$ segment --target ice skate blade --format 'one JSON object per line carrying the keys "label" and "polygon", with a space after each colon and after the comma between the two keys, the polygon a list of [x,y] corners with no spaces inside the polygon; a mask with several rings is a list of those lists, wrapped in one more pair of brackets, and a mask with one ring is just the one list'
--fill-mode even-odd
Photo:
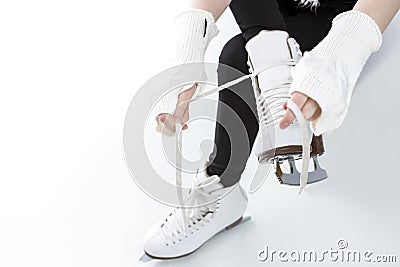
{"label": "ice skate blade", "polygon": [[217,233],[218,234],[227,230],[229,230],[233,228],[246,222],[251,220],[251,216],[247,216],[245,217],[241,217],[241,218],[230,225],[226,227]]}
{"label": "ice skate blade", "polygon": [[145,263],[149,262],[153,260],[153,258],[152,258],[145,253],[139,258],[139,260],[140,262]]}
{"label": "ice skate blade", "polygon": [[[180,256],[175,257],[167,258],[156,257],[148,254],[145,252],[139,259],[140,262],[145,263],[150,262],[154,260],[171,260],[181,258],[189,255],[193,253],[198,250],[201,246],[200,247],[193,251],[187,254]],[[221,233],[236,227],[237,226],[241,225],[251,220],[251,216],[245,216],[247,217],[242,217],[228,226],[221,230],[211,237],[210,238],[209,240]],[[204,245],[206,242],[203,244]]]}
{"label": "ice skate blade", "polygon": [[[276,160],[276,169],[277,167],[276,173],[277,177],[281,184],[297,186],[301,185],[300,184],[300,174],[297,169],[295,165],[294,159],[293,157],[289,157],[288,159],[291,171],[291,173],[284,173],[281,171],[280,164],[279,160]],[[313,159],[314,167],[314,171],[308,173],[308,180],[307,184],[310,184],[318,182],[327,179],[328,177],[326,170],[322,168],[319,164],[317,157],[318,156],[313,156],[312,159]]]}

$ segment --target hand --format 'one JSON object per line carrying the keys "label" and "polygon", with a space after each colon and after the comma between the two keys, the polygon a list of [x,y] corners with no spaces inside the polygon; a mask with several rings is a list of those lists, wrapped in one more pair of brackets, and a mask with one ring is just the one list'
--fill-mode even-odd
{"label": "hand", "polygon": [[[172,50],[171,63],[174,68],[175,74],[170,76],[174,86],[183,83],[190,81],[205,81],[206,77],[204,67],[204,56],[209,43],[218,33],[219,31],[212,13],[204,10],[193,8],[182,12],[175,17],[174,22],[174,26],[169,39],[175,43]],[[168,135],[173,135],[175,131],[175,123],[181,123],[183,129],[188,129],[186,123],[189,118],[189,100],[192,98],[196,91],[201,89],[196,84],[177,95],[178,92],[171,92],[169,99],[165,99],[156,112],[156,118],[157,124],[156,131]],[[199,63],[197,64],[188,64],[189,63]],[[165,88],[173,88],[167,86]]]}
{"label": "hand", "polygon": [[197,85],[194,85],[194,86],[180,93],[178,97],[178,100],[174,114],[163,113],[159,115],[158,115],[157,119],[169,130],[173,132],[175,132],[175,123],[179,122],[183,125],[181,129],[185,130],[189,127],[185,124],[189,119],[189,101],[193,96],[196,90]]}
{"label": "hand", "polygon": [[[321,109],[317,102],[303,93],[294,91],[292,95],[291,99],[300,109],[303,114],[304,118],[307,120],[312,121],[318,118],[321,114]],[[283,107],[286,111],[285,115],[282,118],[279,125],[281,129],[285,129],[286,128],[295,120],[295,116],[287,107],[287,102],[286,102]]]}
{"label": "hand", "polygon": [[[339,14],[333,19],[331,29],[323,40],[310,51],[305,52],[291,73],[293,78],[289,92],[292,100],[300,109],[306,119],[313,122],[310,125],[312,131],[316,136],[334,131],[343,123],[348,111],[353,90],[360,74],[371,53],[378,51],[382,42],[382,35],[378,26],[369,16],[359,11],[351,10]],[[280,127],[284,130],[294,119],[294,115],[288,110],[280,122]]]}

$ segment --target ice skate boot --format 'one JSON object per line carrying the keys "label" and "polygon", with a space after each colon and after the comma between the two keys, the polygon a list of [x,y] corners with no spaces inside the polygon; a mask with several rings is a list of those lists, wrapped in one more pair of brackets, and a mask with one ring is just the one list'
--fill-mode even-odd
{"label": "ice skate boot", "polygon": [[[144,250],[146,255],[153,259],[169,259],[182,257],[191,254],[212,237],[223,230],[229,229],[237,225],[242,221],[243,215],[247,206],[248,199],[244,189],[238,183],[230,187],[225,187],[219,182],[220,178],[217,175],[209,176],[203,173],[197,175],[193,186],[184,200],[185,206],[192,206],[192,208],[185,208],[185,218],[183,218],[183,213],[181,208],[175,208],[171,213],[158,223],[153,226],[147,234],[144,243]],[[207,203],[202,206],[198,206],[198,203]]]}
{"label": "ice skate boot", "polygon": [[[288,33],[283,31],[261,31],[258,35],[254,37],[247,43],[246,48],[249,55],[249,59],[248,64],[252,75],[253,88],[255,92],[259,122],[259,132],[255,142],[255,146],[254,150],[260,163],[271,162],[275,163],[276,173],[277,177],[282,184],[295,185],[300,185],[300,174],[296,167],[296,163],[300,163],[303,156],[303,144],[302,133],[297,119],[285,130],[281,130],[278,124],[285,113],[283,108],[283,104],[290,99],[289,90],[291,83],[291,70],[300,59],[302,55],[298,44],[295,39],[289,37]],[[322,136],[312,136],[308,141],[311,160],[309,165],[307,160],[304,166],[309,166],[308,180],[307,183],[313,183],[326,179],[327,175],[326,171],[320,167],[317,157],[324,153],[324,149]],[[306,125],[308,136],[312,135],[308,122],[302,121]]]}

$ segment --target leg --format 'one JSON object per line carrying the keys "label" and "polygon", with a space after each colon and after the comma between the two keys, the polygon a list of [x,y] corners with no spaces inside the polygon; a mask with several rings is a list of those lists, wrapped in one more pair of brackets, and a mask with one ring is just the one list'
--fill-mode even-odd
{"label": "leg", "polygon": [[[221,179],[221,183],[225,186],[230,186],[238,182],[244,169],[258,130],[257,113],[253,90],[250,82],[248,80],[219,92],[219,101],[224,104],[218,104],[216,129],[215,130],[215,148],[210,157],[209,162],[211,162],[206,171],[210,175],[218,175]],[[248,74],[247,57],[247,53],[245,49],[245,40],[240,33],[231,39],[224,47],[221,53],[219,60],[220,64],[227,65],[239,71],[240,72],[234,72],[229,69],[222,66],[218,69],[218,82],[222,84],[238,77],[241,73]],[[247,132],[237,131],[242,125],[243,124]],[[233,110],[235,114],[232,114],[229,109]],[[249,142],[242,142],[247,139]],[[240,120],[235,115],[236,113]]]}
{"label": "leg", "polygon": [[[355,2],[351,3],[334,3],[321,0],[321,5],[316,12],[305,9],[300,12],[284,17],[285,23],[290,36],[295,37],[300,43],[304,51],[311,49],[326,36],[331,26],[332,19],[338,14],[352,8]],[[299,135],[297,126],[291,125],[284,132],[275,126],[275,131],[267,131],[263,139],[267,139],[275,132],[275,141],[270,139],[269,143],[275,142],[275,146],[270,150],[273,153],[265,154],[265,140],[258,142],[259,146],[259,159],[263,160],[273,158],[278,158],[277,165],[277,174],[281,181],[286,184],[298,184],[298,178],[291,174],[299,175],[296,170],[294,164],[293,156],[301,155],[304,156],[304,151],[299,144],[301,144],[301,139],[296,141],[294,137]],[[257,43],[252,41],[254,55],[253,59],[258,62],[259,67],[273,63],[271,59],[275,57],[279,50],[278,46],[285,47],[285,42],[281,41],[281,45],[279,45],[271,52],[269,57],[265,55],[269,52],[264,47],[271,47],[271,44],[274,39],[272,34],[264,34],[264,38],[258,38]],[[323,144],[321,138],[314,137],[311,146],[311,153],[314,163],[314,171],[308,175],[308,181],[309,183],[318,181],[326,177],[326,172],[318,166],[317,156],[324,152]],[[276,81],[271,82],[272,77],[285,73],[270,69],[263,75],[259,75],[258,79],[260,90],[265,93],[271,89],[276,85]],[[290,175],[283,173],[280,167],[280,161],[286,157],[289,157],[289,166],[286,170]],[[302,165],[302,170],[308,165]],[[276,118],[277,122],[282,115]],[[281,79],[283,84],[286,79]],[[260,61],[261,56],[265,59]],[[293,132],[290,135],[288,130]],[[270,103],[269,107],[273,106]]]}
{"label": "leg", "polygon": [[[315,182],[326,178],[326,172],[322,170],[317,172],[318,168],[316,157],[324,152],[321,140],[313,139],[311,150],[308,139],[309,125],[304,123],[301,130],[299,124],[292,124],[285,132],[278,128],[278,122],[285,112],[283,108],[284,104],[289,98],[289,92],[292,68],[300,58],[298,46],[295,40],[288,35],[285,18],[297,15],[302,10],[284,1],[268,0],[254,0],[250,2],[242,0],[233,0],[230,6],[246,41],[246,48],[248,52],[251,71],[258,73],[253,80],[253,85],[255,93],[260,124],[260,132],[256,142],[255,151],[260,163],[274,161],[277,167],[276,173],[281,182],[295,185],[301,181],[303,187],[310,175],[309,182]],[[281,163],[288,160],[290,164],[289,173],[285,176],[280,167]],[[298,173],[294,165],[294,159],[302,159],[302,174]],[[314,165],[309,166],[308,162],[310,155],[314,158]],[[283,62],[271,68],[264,69],[268,66],[276,64],[278,62]],[[313,172],[308,175],[308,169]]]}
{"label": "leg", "polygon": [[[244,188],[238,182],[247,160],[258,129],[258,125],[255,112],[255,103],[251,84],[248,80],[237,85],[220,92],[219,97],[222,104],[218,105],[217,121],[215,135],[216,148],[210,157],[210,164],[205,172],[198,172],[194,178],[194,190],[189,191],[185,200],[186,209],[176,208],[172,210],[170,214],[159,223],[154,225],[145,238],[144,251],[150,257],[160,259],[170,259],[188,255],[196,250],[210,238],[224,229],[229,229],[241,222],[247,205],[248,199]],[[246,64],[247,54],[244,48],[245,40],[240,34],[229,41],[225,46],[220,57],[220,62],[238,70],[232,71],[225,67],[218,67],[218,73],[219,83],[224,83],[232,78],[242,76],[241,72],[247,73],[248,69]],[[228,107],[232,108],[238,116],[233,116]],[[242,128],[242,122],[246,130],[237,132],[237,128]],[[201,203],[208,203],[202,207]],[[181,223],[186,220],[186,225]],[[222,125],[227,126],[226,130]],[[218,175],[219,178],[211,175]],[[248,138],[248,142],[243,141]]]}
{"label": "leg", "polygon": [[304,10],[293,16],[289,16],[284,18],[287,30],[291,37],[294,37],[300,45],[300,47],[303,52],[311,50],[314,47],[326,36],[329,31],[331,27],[331,23],[334,17],[339,14],[345,11],[352,9],[356,1],[354,1],[354,4],[338,5],[340,4],[334,5],[328,3],[330,2],[321,1],[321,6],[318,8],[316,13],[308,10]]}
{"label": "leg", "polygon": [[[282,15],[282,11],[276,0],[233,0],[230,4],[230,8],[233,14],[246,42],[256,35],[262,30],[286,30],[286,26]],[[287,9],[284,10],[285,14]]]}
{"label": "leg", "polygon": [[[212,162],[207,169],[208,175],[217,175],[221,177],[221,181],[225,186],[229,186],[239,181],[245,166],[256,136],[258,131],[258,123],[256,117],[256,106],[254,98],[254,93],[250,82],[247,81],[220,92],[219,101],[224,104],[218,106],[217,121],[215,133],[215,143],[216,147],[210,157],[209,162]],[[220,58],[220,63],[233,67],[243,73],[248,74],[248,65],[246,64],[248,56],[245,46],[246,42],[262,30],[286,30],[282,14],[286,16],[291,16],[297,14],[296,8],[284,1],[279,6],[275,0],[265,1],[266,0],[254,1],[254,5],[250,5],[246,2],[236,0],[231,3],[231,8],[239,25],[242,30],[242,34],[233,38],[227,43],[222,52]],[[222,84],[234,78],[232,74],[228,73],[225,68],[220,68],[218,72],[219,83]],[[238,132],[239,124],[244,124],[247,134]],[[229,108],[233,109],[236,114],[240,117],[240,121],[229,112]],[[269,12],[267,17],[261,10],[268,10]],[[249,142],[242,142],[246,137]]]}
{"label": "leg", "polygon": [[[255,112],[255,103],[251,84],[248,80],[219,93],[221,104],[218,105],[217,121],[215,135],[216,148],[210,157],[210,164],[205,172],[201,171],[194,178],[194,185],[184,200],[185,208],[175,208],[161,221],[153,226],[146,236],[144,244],[144,251],[150,258],[169,259],[181,257],[188,255],[196,250],[210,238],[225,229],[230,229],[241,222],[248,203],[248,198],[244,188],[238,182],[247,160],[258,129],[258,125]],[[220,62],[238,70],[232,71],[226,67],[218,67],[218,73],[219,83],[224,83],[233,78],[242,76],[241,72],[248,73],[248,69],[246,64],[247,54],[244,48],[245,41],[239,34],[226,44],[220,56]],[[232,108],[238,116],[233,116],[228,107]],[[237,128],[241,128],[243,122],[245,130],[237,132]],[[227,126],[226,131],[221,125]],[[211,175],[218,175],[219,178]],[[248,142],[243,141],[248,138]]]}
{"label": "leg", "polygon": [[[228,187],[238,182],[244,169],[258,131],[257,113],[254,93],[250,81],[246,81],[224,90],[219,93],[219,101],[226,105],[219,105],[217,113],[217,121],[215,133],[215,148],[209,159],[210,164],[207,169],[208,175],[217,175],[221,177],[221,183]],[[262,30],[286,30],[283,18],[280,12],[286,15],[293,15],[294,11],[286,6],[279,6],[275,0],[257,0],[247,1],[235,0],[231,2],[230,7],[241,30],[242,34],[236,36],[227,43],[222,51],[219,62],[222,64],[230,66],[245,74],[248,74],[248,67],[247,62],[248,56],[245,46],[246,42]],[[233,78],[231,73],[224,73],[227,68],[220,68],[218,72],[218,79],[220,84],[227,82]],[[239,123],[243,123],[248,134],[238,133],[235,129]],[[230,113],[226,106],[230,108],[240,117],[240,121]],[[248,142],[243,142],[244,138],[247,138]],[[231,128],[231,130],[225,128],[224,125]],[[263,13],[267,10],[268,14]]]}

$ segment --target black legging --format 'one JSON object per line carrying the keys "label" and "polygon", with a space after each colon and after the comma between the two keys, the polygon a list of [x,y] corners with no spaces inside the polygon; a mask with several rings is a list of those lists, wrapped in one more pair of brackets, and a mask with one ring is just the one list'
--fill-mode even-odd
{"label": "black legging", "polygon": [[[332,0],[320,0],[320,6],[315,10],[317,11],[299,7],[297,2],[293,0],[233,0],[229,6],[242,32],[227,42],[222,51],[219,59],[220,63],[234,68],[244,74],[248,74],[246,42],[263,30],[280,30],[287,31],[291,37],[295,38],[300,45],[302,51],[309,51],[326,36],[331,26],[332,19],[340,13],[352,9],[356,1]],[[217,119],[215,134],[215,148],[209,158],[210,164],[206,170],[209,175],[219,175],[224,186],[230,186],[238,182],[244,169],[258,131],[258,125],[256,105],[251,82],[248,80],[224,90],[219,93],[219,101],[224,104],[218,104]],[[224,84],[233,78],[237,78],[237,74],[227,73],[226,68],[218,68],[218,84]],[[236,131],[240,122],[244,125],[247,133]],[[229,109],[233,110],[236,115],[235,117]]]}

